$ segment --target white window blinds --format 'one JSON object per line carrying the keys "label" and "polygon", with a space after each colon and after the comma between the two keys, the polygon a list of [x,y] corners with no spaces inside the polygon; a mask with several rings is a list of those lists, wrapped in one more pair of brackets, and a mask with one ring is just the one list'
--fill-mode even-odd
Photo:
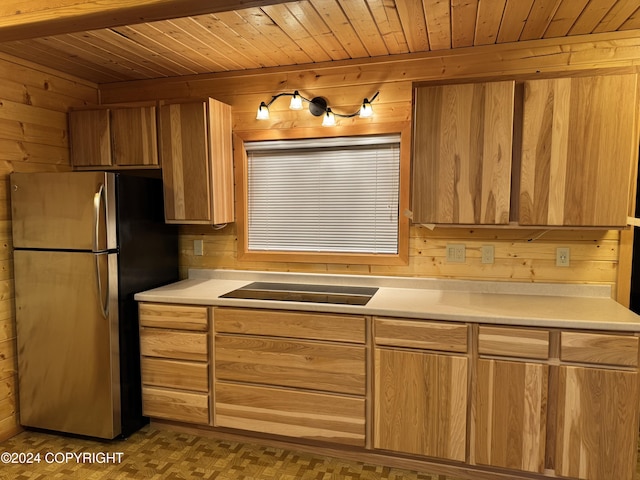
{"label": "white window blinds", "polygon": [[399,165],[400,135],[366,137],[346,137],[322,139],[252,142],[245,143],[248,159],[248,250],[272,251],[392,254],[398,253]]}

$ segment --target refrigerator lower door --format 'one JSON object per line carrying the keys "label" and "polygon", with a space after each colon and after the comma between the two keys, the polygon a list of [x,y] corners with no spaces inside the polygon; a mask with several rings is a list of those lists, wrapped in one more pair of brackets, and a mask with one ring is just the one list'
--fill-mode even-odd
{"label": "refrigerator lower door", "polygon": [[110,439],[120,435],[120,408],[117,285],[117,254],[80,252],[15,250],[14,254],[20,419],[21,425],[75,434]]}

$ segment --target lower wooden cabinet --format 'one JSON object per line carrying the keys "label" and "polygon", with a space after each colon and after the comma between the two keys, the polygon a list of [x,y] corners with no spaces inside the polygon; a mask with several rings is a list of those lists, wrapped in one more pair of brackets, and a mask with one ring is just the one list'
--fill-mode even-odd
{"label": "lower wooden cabinet", "polygon": [[382,449],[459,461],[464,461],[466,452],[468,359],[463,357],[377,348],[375,354],[375,404],[374,447]]}
{"label": "lower wooden cabinet", "polygon": [[250,431],[364,447],[366,440],[366,358],[366,322],[364,316],[231,308],[215,308],[213,312],[215,335],[214,389],[215,393],[215,426],[234,428]]}
{"label": "lower wooden cabinet", "polygon": [[153,418],[208,425],[210,421],[209,326],[208,307],[143,303],[139,305],[142,391],[143,414]]}
{"label": "lower wooden cabinet", "polygon": [[586,480],[635,480],[640,397],[638,371],[640,340],[636,334],[490,325],[265,309],[196,306],[141,303],[140,308],[141,357],[144,414],[153,418],[280,436],[306,441],[349,446],[353,452],[372,453],[389,458],[410,454],[414,461],[441,465],[467,473],[482,470],[482,478],[508,478],[566,478]]}
{"label": "lower wooden cabinet", "polygon": [[374,448],[458,461],[464,461],[466,457],[468,386],[469,360],[466,354],[468,325],[464,324],[433,322],[388,318],[374,318],[375,363],[374,368]]}
{"label": "lower wooden cabinet", "polygon": [[479,359],[476,366],[475,415],[474,443],[476,463],[482,465],[496,466],[524,471],[542,473],[545,468],[546,433],[549,369],[548,365],[526,362]]}
{"label": "lower wooden cabinet", "polygon": [[557,475],[568,477],[592,480],[631,480],[635,478],[638,435],[638,373],[634,371],[609,370],[574,366],[560,366],[559,371],[557,429],[555,433],[556,445],[555,467]]}
{"label": "lower wooden cabinet", "polygon": [[475,385],[473,403],[473,463],[541,474],[553,472],[558,476],[588,480],[633,480],[636,467],[638,428],[638,336],[627,334],[487,326],[480,325],[478,331],[478,358],[475,363]]}

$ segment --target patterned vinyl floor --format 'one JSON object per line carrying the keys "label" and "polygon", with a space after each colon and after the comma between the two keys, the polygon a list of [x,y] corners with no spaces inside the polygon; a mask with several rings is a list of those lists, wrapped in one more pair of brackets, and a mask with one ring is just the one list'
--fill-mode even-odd
{"label": "patterned vinyl floor", "polygon": [[142,479],[165,480],[192,479],[251,480],[443,480],[443,477],[398,469],[341,460],[298,452],[256,445],[223,441],[163,430],[147,426],[127,439],[110,442],[101,442],[53,435],[37,432],[24,432],[0,444],[0,480],[99,479]]}

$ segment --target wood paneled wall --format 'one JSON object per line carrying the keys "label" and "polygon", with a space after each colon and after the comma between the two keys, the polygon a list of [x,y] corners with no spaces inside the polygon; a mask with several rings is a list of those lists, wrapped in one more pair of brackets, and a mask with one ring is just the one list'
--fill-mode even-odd
{"label": "wood paneled wall", "polygon": [[[412,226],[410,232],[410,260],[408,266],[389,266],[283,263],[251,263],[238,261],[236,253],[237,240],[235,226],[231,225],[215,232],[211,227],[182,227],[180,241],[181,275],[186,276],[188,268],[203,268],[267,270],[318,273],[433,277],[478,280],[536,282],[591,283],[603,283],[616,287],[618,257],[619,253],[619,232],[602,230],[550,230],[486,228],[436,228],[432,230],[422,226]],[[466,244],[466,263],[447,263],[446,258],[446,247],[447,243]],[[557,247],[569,247],[571,251],[570,267],[555,267]],[[493,245],[495,250],[495,263],[482,265],[480,250],[482,245]],[[204,239],[204,256],[193,256],[193,242],[197,239]]]}
{"label": "wood paneled wall", "polygon": [[[297,89],[305,96],[325,96],[333,110],[344,112],[356,110],[358,101],[380,90],[379,98],[374,102],[375,117],[370,120],[356,118],[339,120],[342,126],[364,125],[368,122],[392,123],[411,121],[413,84],[422,84],[479,80],[496,80],[634,72],[640,53],[640,39],[629,31],[612,35],[589,35],[437,52],[361,62],[338,62],[316,65],[197,76],[151,81],[125,82],[101,85],[102,100],[106,103],[168,98],[211,96],[233,106],[234,130],[270,129],[284,136],[289,132],[314,128],[332,135],[339,134],[340,126],[333,129],[318,129],[318,119],[305,112],[289,111],[286,97],[272,104],[270,121],[257,121],[254,116],[261,101],[269,101],[272,95]],[[625,253],[622,269],[619,264],[620,252],[629,250],[619,231],[577,230],[525,230],[505,228],[476,229],[464,228],[437,228],[433,231],[421,226],[412,226],[410,234],[410,265],[394,267],[287,263],[250,263],[237,260],[236,226],[230,225],[217,231],[209,227],[182,227],[181,254],[182,275],[186,276],[188,268],[258,269],[265,270],[420,276],[465,279],[485,279],[501,281],[592,283],[612,284],[615,298],[619,272],[628,280],[630,255]],[[445,250],[447,243],[464,243],[467,247],[467,261],[461,264],[446,263]],[[556,247],[570,247],[572,264],[568,267],[555,267]],[[480,247],[487,244],[495,246],[495,264],[481,264]],[[204,239],[204,256],[193,256],[193,239]]]}
{"label": "wood paneled wall", "polygon": [[19,431],[18,417],[14,299],[10,200],[8,175],[14,171],[41,171],[70,170],[66,112],[70,107],[98,103],[97,86],[37,66],[5,55],[0,55],[0,441],[10,437]]}

